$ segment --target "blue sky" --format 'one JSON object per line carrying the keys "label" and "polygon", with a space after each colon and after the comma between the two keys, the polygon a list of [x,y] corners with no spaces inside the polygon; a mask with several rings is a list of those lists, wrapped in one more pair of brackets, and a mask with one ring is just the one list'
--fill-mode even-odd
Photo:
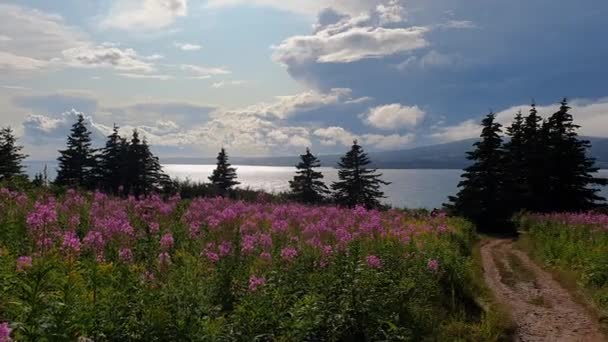
{"label": "blue sky", "polygon": [[478,135],[478,120],[490,110],[496,111],[500,121],[507,124],[515,112],[535,99],[545,115],[551,114],[561,97],[570,97],[583,134],[608,137],[608,47],[606,43],[608,4],[603,0],[570,1],[528,0],[79,0],[46,1],[25,0],[0,2],[0,125],[14,126],[32,159],[53,159],[77,113],[85,113],[99,144],[115,122],[125,133],[138,127],[162,156],[212,156],[223,145],[234,155],[294,155],[309,146],[321,154],[343,152],[355,137],[369,150],[393,150],[468,138]]}

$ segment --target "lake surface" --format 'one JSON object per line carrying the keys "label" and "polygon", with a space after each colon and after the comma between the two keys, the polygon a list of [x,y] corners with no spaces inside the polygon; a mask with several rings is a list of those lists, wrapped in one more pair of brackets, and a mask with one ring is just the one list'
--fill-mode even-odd
{"label": "lake surface", "polygon": [[[387,169],[378,171],[383,174],[382,179],[392,183],[383,188],[386,196],[385,203],[396,207],[413,208],[425,208],[429,209],[438,208],[447,201],[447,197],[456,193],[462,170],[433,170],[411,169]],[[289,190],[288,181],[292,179],[295,171],[295,167],[245,166],[236,165],[238,178],[241,183],[241,187],[249,187],[253,189],[271,192],[280,192]],[[164,169],[171,177],[175,178],[206,182],[216,165],[164,165]],[[318,168],[324,174],[326,185],[338,179],[337,169],[331,168]],[[600,177],[608,177],[608,170],[600,170]],[[608,188],[604,188],[602,192],[604,197],[608,197]]]}

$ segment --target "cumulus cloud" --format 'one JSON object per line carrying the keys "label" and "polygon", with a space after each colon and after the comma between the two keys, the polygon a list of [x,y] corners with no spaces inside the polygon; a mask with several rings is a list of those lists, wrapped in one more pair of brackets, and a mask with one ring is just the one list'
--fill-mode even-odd
{"label": "cumulus cloud", "polygon": [[158,74],[146,74],[126,73],[119,73],[119,75],[127,78],[140,79],[152,79],[165,81],[166,80],[170,80],[174,78],[174,77],[170,75]]}
{"label": "cumulus cloud", "polygon": [[25,141],[34,145],[55,145],[61,142],[65,141],[71,127],[76,120],[78,115],[83,115],[88,126],[92,133],[92,138],[98,143],[102,142],[105,135],[109,133],[110,128],[94,123],[91,117],[74,109],[72,109],[57,115],[50,115],[32,114],[27,116],[23,123]]}
{"label": "cumulus cloud", "polygon": [[207,0],[207,7],[221,7],[243,5],[251,5],[275,8],[275,9],[308,15],[314,15],[326,8],[333,8],[341,12],[353,15],[373,9],[377,6],[386,2],[386,0],[291,0],[287,1],[283,0]]}
{"label": "cumulus cloud", "polygon": [[45,67],[50,63],[47,61],[41,60],[23,56],[16,55],[8,52],[4,52],[0,51],[0,70],[16,70],[27,71],[38,70]]}
{"label": "cumulus cloud", "polygon": [[191,76],[188,78],[195,79],[207,79],[213,76],[231,74],[231,71],[223,67],[209,67],[194,65],[187,64],[183,64],[178,67],[183,71],[188,72]]}
{"label": "cumulus cloud", "polygon": [[372,134],[367,134],[357,135],[348,131],[341,127],[333,126],[334,127],[321,128],[314,131],[313,134],[320,139],[320,143],[327,146],[333,146],[338,144],[346,146],[350,146],[354,140],[358,140],[360,144],[368,145],[380,150],[388,150],[402,148],[414,141],[416,135],[412,134],[401,135],[397,134],[388,135]]}
{"label": "cumulus cloud", "polygon": [[211,85],[211,87],[217,89],[221,89],[233,86],[239,86],[248,84],[250,82],[246,80],[234,80],[230,81],[224,81],[216,82]]}
{"label": "cumulus cloud", "polygon": [[274,47],[273,59],[283,65],[298,64],[309,62],[328,63],[348,63],[371,58],[379,58],[422,48],[428,45],[423,35],[430,29],[423,27],[391,28],[375,26],[371,23],[368,14],[355,17],[347,17],[334,24],[329,25],[320,28],[311,35],[294,36],[286,39],[279,45]]}
{"label": "cumulus cloud", "polygon": [[181,43],[177,42],[173,44],[178,48],[184,51],[196,51],[201,49],[203,47],[199,45],[198,44],[186,43]]}
{"label": "cumulus cloud", "polygon": [[111,47],[103,44],[101,45],[84,45],[69,49],[63,50],[64,63],[72,67],[94,68],[101,67],[110,67],[120,71],[143,72],[151,72],[155,70],[154,66],[144,58],[138,55],[136,51],[130,48],[122,49],[115,47]]}
{"label": "cumulus cloud", "polygon": [[359,101],[362,99],[352,99],[352,90],[345,88],[335,88],[326,93],[322,93],[314,91],[308,91],[293,95],[283,96],[277,96],[275,101],[271,103],[261,103],[250,106],[244,109],[244,112],[252,113],[264,117],[268,116],[277,118],[284,119],[297,112],[304,112],[320,108],[326,106],[338,104],[342,103],[347,104],[354,101]]}
{"label": "cumulus cloud", "polygon": [[380,4],[376,7],[376,11],[378,14],[381,24],[386,24],[399,22],[404,21],[406,12],[405,9],[399,0],[391,0],[386,4]]}
{"label": "cumulus cloud", "polygon": [[169,26],[174,23],[177,18],[186,16],[188,12],[188,0],[114,0],[109,12],[100,23],[101,28],[141,31],[162,29]]}
{"label": "cumulus cloud", "polygon": [[362,117],[367,124],[380,129],[393,130],[403,128],[411,128],[415,127],[421,123],[425,116],[425,112],[417,106],[404,106],[400,104],[390,104],[375,107],[370,109],[367,113],[362,115]]}
{"label": "cumulus cloud", "polygon": [[[608,137],[608,115],[608,97],[593,101],[582,99],[575,99],[570,102],[571,109],[570,113],[573,115],[575,123],[581,126],[578,134],[589,136],[604,137]],[[440,142],[447,142],[479,137],[481,130],[480,122],[481,118],[477,119],[469,119],[455,125],[435,127],[431,137]],[[527,115],[531,105],[516,105],[496,113],[496,121],[500,123],[504,126],[509,126],[513,120],[514,116],[520,111],[525,115]],[[557,103],[547,105],[537,106],[540,117],[547,118],[557,111],[558,111],[560,104]]]}

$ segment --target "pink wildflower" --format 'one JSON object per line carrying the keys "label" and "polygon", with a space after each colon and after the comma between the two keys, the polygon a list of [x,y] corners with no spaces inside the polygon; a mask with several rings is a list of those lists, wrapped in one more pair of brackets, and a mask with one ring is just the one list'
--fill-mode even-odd
{"label": "pink wildflower", "polygon": [[249,289],[252,293],[253,292],[257,291],[258,287],[265,285],[266,281],[267,280],[263,277],[258,277],[254,275],[252,275],[249,280]]}
{"label": "pink wildflower", "polygon": [[283,260],[290,262],[294,260],[298,255],[298,251],[294,248],[292,247],[289,247],[282,249],[280,254]]}
{"label": "pink wildflower", "polygon": [[32,258],[29,256],[22,256],[17,259],[17,263],[16,267],[18,272],[23,272],[32,267]]}
{"label": "pink wildflower", "polygon": [[69,231],[64,233],[62,246],[61,249],[66,253],[70,255],[78,255],[80,252],[81,245],[79,237],[77,236],[75,232],[71,232]]}
{"label": "pink wildflower", "polygon": [[170,250],[174,245],[174,239],[171,233],[164,234],[160,241],[161,249],[166,250]]}
{"label": "pink wildflower", "polygon": [[220,260],[220,256],[217,253],[209,251],[205,253],[206,258],[211,262],[215,264],[216,263]]}
{"label": "pink wildflower", "polygon": [[119,256],[120,260],[126,263],[129,263],[133,261],[133,254],[131,249],[127,248],[122,248],[119,252]]}
{"label": "pink wildflower", "polygon": [[225,241],[221,243],[219,247],[219,255],[223,257],[230,255],[232,249],[232,245],[231,242],[227,241]]}
{"label": "pink wildflower", "polygon": [[260,254],[260,258],[265,261],[271,261],[272,257],[270,253],[268,252],[263,252]]}
{"label": "pink wildflower", "polygon": [[5,322],[6,323],[0,323],[0,342],[10,342],[11,340],[10,333],[11,335],[12,330],[9,325],[9,324]]}
{"label": "pink wildflower", "polygon": [[369,267],[377,269],[382,267],[382,261],[378,256],[374,255],[369,255],[366,257],[366,261]]}
{"label": "pink wildflower", "polygon": [[439,261],[436,259],[429,259],[428,264],[427,262],[427,267],[430,271],[435,272],[437,272],[439,269]]}

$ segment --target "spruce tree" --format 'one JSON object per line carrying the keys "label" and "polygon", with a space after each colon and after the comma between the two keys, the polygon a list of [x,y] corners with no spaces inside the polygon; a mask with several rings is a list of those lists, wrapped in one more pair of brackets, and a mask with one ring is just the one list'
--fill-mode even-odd
{"label": "spruce tree", "polygon": [[216,168],[213,172],[209,179],[218,192],[218,194],[222,196],[227,196],[228,192],[232,187],[241,184],[236,180],[237,178],[236,169],[232,167],[228,161],[228,157],[226,152],[224,148],[221,148],[217,158],[217,164]]}
{"label": "spruce tree", "polygon": [[510,140],[504,144],[504,165],[506,174],[504,188],[505,203],[511,211],[515,212],[525,207],[525,194],[527,178],[524,145],[524,118],[520,110],[516,115],[510,127],[507,128],[506,135],[510,137]]}
{"label": "spruce tree", "polygon": [[163,186],[168,183],[169,177],[163,173],[158,157],[154,156],[149,147],[145,138],[140,139],[138,130],[134,130],[132,136],[128,149],[127,158],[127,173],[125,179],[123,194],[131,194],[137,197],[155,192],[161,191]]}
{"label": "spruce tree", "polygon": [[115,194],[118,194],[120,187],[125,184],[127,169],[127,161],[128,145],[125,139],[119,135],[119,127],[114,125],[112,134],[108,136],[105,147],[101,151],[99,158],[98,169],[96,173],[100,180],[100,185],[102,190]]}
{"label": "spruce tree", "polygon": [[502,195],[504,180],[504,170],[503,166],[504,154],[502,150],[501,125],[495,121],[495,113],[489,113],[482,121],[483,129],[481,135],[481,140],[474,144],[475,150],[468,153],[468,159],[475,163],[464,169],[463,179],[457,186],[461,189],[456,196],[449,197],[451,203],[446,204],[446,208],[453,213],[463,216],[476,223],[481,230],[492,232],[504,232],[506,220],[509,214],[504,205]]}
{"label": "spruce tree", "polygon": [[297,171],[292,181],[289,182],[291,190],[296,200],[306,203],[319,203],[323,201],[325,197],[329,192],[328,188],[322,180],[324,178],[322,173],[314,170],[316,168],[320,167],[320,161],[311,153],[309,148],[307,148],[306,153],[300,156],[301,160],[296,166]]}
{"label": "spruce tree", "polygon": [[589,141],[578,139],[577,129],[581,127],[573,123],[573,117],[569,112],[570,108],[566,99],[562,100],[559,110],[550,117],[547,123],[548,142],[550,147],[550,162],[546,179],[547,186],[551,192],[549,205],[552,211],[577,211],[593,209],[598,203],[606,200],[597,194],[600,190],[595,187],[608,185],[608,180],[594,177],[594,175],[599,169],[594,166],[595,160],[586,156],[586,152],[591,146]]}
{"label": "spruce tree", "polygon": [[546,211],[548,203],[547,201],[550,196],[546,180],[549,163],[549,148],[547,143],[546,126],[539,114],[534,103],[532,103],[530,111],[523,124],[522,147],[522,170],[525,177],[525,182],[523,185],[522,208],[532,211],[539,212]]}
{"label": "spruce tree", "polygon": [[0,130],[0,181],[23,175],[23,167],[22,162],[27,156],[21,153],[22,146],[17,145],[15,137],[11,128],[7,127]]}
{"label": "spruce tree", "polygon": [[61,155],[58,159],[59,163],[59,167],[55,183],[59,185],[74,187],[94,188],[95,183],[94,170],[96,163],[95,151],[92,147],[91,142],[91,133],[86,126],[84,117],[80,114],[77,119],[77,122],[72,126],[71,133],[68,137],[67,144],[67,149],[59,151]]}
{"label": "spruce tree", "polygon": [[334,196],[336,203],[346,206],[351,207],[358,205],[362,205],[368,208],[376,208],[381,206],[380,199],[384,198],[384,194],[381,190],[381,185],[389,185],[390,183],[381,180],[382,174],[378,174],[376,169],[366,168],[371,162],[367,155],[355,139],[350,151],[346,153],[338,164],[340,168],[338,173],[339,177],[339,181],[332,184],[332,189],[335,191]]}

